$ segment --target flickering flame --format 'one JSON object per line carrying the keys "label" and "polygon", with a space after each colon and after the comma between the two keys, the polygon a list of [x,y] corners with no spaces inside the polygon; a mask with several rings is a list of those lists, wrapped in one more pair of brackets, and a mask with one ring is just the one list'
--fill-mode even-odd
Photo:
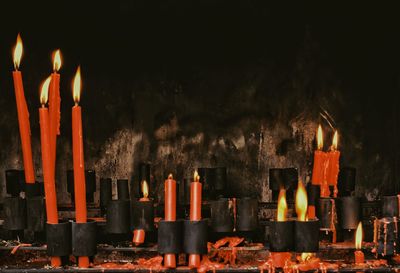
{"label": "flickering flame", "polygon": [[356,249],[361,249],[362,245],[362,239],[363,235],[362,224],[363,223],[359,222],[356,232],[355,241],[355,245]]}
{"label": "flickering flame", "polygon": [[332,148],[335,150],[337,150],[338,144],[338,134],[337,130],[336,130],[333,137],[332,144]]}
{"label": "flickering flame", "polygon": [[168,177],[168,179],[173,179],[173,175],[171,174],[169,174]]}
{"label": "flickering flame", "polygon": [[283,189],[281,189],[279,193],[278,200],[277,217],[277,221],[284,221],[286,220],[286,216],[287,210],[288,209],[285,194],[285,190]]}
{"label": "flickering flame", "polygon": [[318,126],[317,135],[317,144],[318,150],[321,150],[323,147],[323,134],[321,125]]}
{"label": "flickering flame", "polygon": [[148,197],[149,190],[148,185],[146,181],[147,180],[143,180],[142,185],[142,189],[143,197],[146,198]]}
{"label": "flickering flame", "polygon": [[14,47],[13,59],[15,70],[18,70],[23,52],[23,47],[22,40],[20,34],[18,34],[15,49]]}
{"label": "flickering flame", "polygon": [[312,258],[313,254],[314,253],[302,253],[301,256],[301,261],[304,262],[305,262]]}
{"label": "flickering flame", "polygon": [[198,173],[196,169],[194,172],[194,182],[199,182],[200,176],[199,177]]}
{"label": "flickering flame", "polygon": [[73,98],[75,103],[78,103],[80,99],[81,87],[81,77],[80,66],[78,66],[73,82]]}
{"label": "flickering flame", "polygon": [[308,207],[307,194],[305,188],[302,182],[300,181],[299,180],[298,187],[296,192],[295,209],[296,209],[297,219],[300,221],[306,221],[307,205]]}
{"label": "flickering flame", "polygon": [[47,103],[48,99],[49,87],[51,79],[50,75],[42,84],[41,86],[40,99],[41,104],[44,105]]}
{"label": "flickering flame", "polygon": [[62,62],[61,59],[61,54],[59,49],[57,50],[53,53],[53,70],[54,72],[58,72],[61,67]]}

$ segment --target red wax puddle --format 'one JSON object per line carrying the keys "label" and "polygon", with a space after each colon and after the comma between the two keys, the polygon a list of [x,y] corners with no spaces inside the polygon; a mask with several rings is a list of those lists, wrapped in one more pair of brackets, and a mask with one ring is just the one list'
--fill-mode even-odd
{"label": "red wax puddle", "polygon": [[292,256],[290,252],[272,252],[271,254],[271,258],[272,264],[274,267],[283,268],[290,263],[291,257]]}
{"label": "red wax puddle", "polygon": [[[237,246],[244,241],[244,238],[236,237],[226,237],[219,240],[214,244],[208,242],[208,246],[209,254],[211,249],[217,249],[214,253],[210,255],[210,258],[214,258],[218,261],[216,262],[220,262],[223,264],[227,264],[236,265],[237,251],[236,245]],[[227,246],[233,249],[230,250],[226,250],[218,249],[224,246]]]}
{"label": "red wax puddle", "polygon": [[228,247],[235,247],[244,241],[244,238],[236,237],[226,237],[217,241],[213,246],[216,250],[217,249],[228,244]]}
{"label": "red wax puddle", "polygon": [[163,268],[162,263],[162,259],[164,259],[160,256],[156,256],[149,259],[147,259],[141,258],[137,260],[137,264],[127,263],[121,264],[108,262],[110,263],[104,263],[97,266],[96,265],[97,268],[112,269],[148,269],[151,271],[159,271]]}
{"label": "red wax puddle", "polygon": [[20,244],[12,248],[14,249],[11,250],[11,254],[15,254],[18,250],[20,247],[24,247],[33,246],[30,244],[24,243],[20,243]]}
{"label": "red wax puddle", "polygon": [[331,263],[323,262],[318,258],[316,257],[312,257],[308,259],[305,261],[301,261],[301,258],[299,257],[296,258],[301,262],[297,265],[296,264],[297,269],[301,271],[316,270],[321,270],[321,272],[325,272],[329,269],[334,270],[338,269],[338,265],[336,264]]}
{"label": "red wax puddle", "polygon": [[225,268],[225,265],[221,263],[211,262],[207,256],[204,256],[201,262],[200,266],[197,270],[199,273],[203,273],[209,271],[213,271],[211,272],[215,273],[217,269],[221,269]]}

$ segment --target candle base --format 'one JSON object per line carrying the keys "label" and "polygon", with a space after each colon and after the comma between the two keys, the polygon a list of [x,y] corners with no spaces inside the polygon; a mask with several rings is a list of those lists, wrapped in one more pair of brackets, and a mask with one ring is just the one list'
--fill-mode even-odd
{"label": "candle base", "polygon": [[289,252],[271,252],[271,257],[273,266],[277,268],[284,268],[286,264],[287,261],[290,261],[291,257],[291,253]]}
{"label": "candle base", "polygon": [[176,258],[175,254],[165,254],[164,257],[164,267],[169,268],[176,268]]}
{"label": "candle base", "polygon": [[191,254],[190,253],[189,258],[188,264],[189,268],[198,268],[200,267],[201,259],[201,255],[197,254]]}
{"label": "candle base", "polygon": [[358,250],[354,252],[355,260],[355,264],[361,264],[365,262],[365,260],[364,253],[360,250]]}
{"label": "candle base", "polygon": [[137,229],[139,230],[134,230],[133,234],[133,238],[132,241],[135,245],[136,246],[143,244],[145,240],[145,231],[142,229]]}

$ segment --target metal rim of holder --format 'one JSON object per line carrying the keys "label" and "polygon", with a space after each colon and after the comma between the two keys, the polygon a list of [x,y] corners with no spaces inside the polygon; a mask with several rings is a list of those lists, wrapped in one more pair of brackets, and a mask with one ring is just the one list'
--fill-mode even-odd
{"label": "metal rim of holder", "polygon": [[207,254],[208,251],[207,246],[207,239],[208,219],[203,219],[199,221],[184,220],[183,231],[183,249],[184,253],[191,254]]}
{"label": "metal rim of holder", "polygon": [[162,254],[178,254],[182,252],[182,238],[183,224],[183,220],[169,221],[161,220],[158,225],[158,252]]}

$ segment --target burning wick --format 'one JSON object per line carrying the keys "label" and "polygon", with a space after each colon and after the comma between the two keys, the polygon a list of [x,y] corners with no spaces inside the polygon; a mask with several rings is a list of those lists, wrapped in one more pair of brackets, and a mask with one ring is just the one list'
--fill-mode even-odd
{"label": "burning wick", "polygon": [[363,237],[362,225],[360,221],[356,231],[355,241],[355,245],[356,251],[354,252],[355,258],[355,263],[357,264],[361,264],[365,262],[364,254],[361,249],[362,247],[362,235]]}

